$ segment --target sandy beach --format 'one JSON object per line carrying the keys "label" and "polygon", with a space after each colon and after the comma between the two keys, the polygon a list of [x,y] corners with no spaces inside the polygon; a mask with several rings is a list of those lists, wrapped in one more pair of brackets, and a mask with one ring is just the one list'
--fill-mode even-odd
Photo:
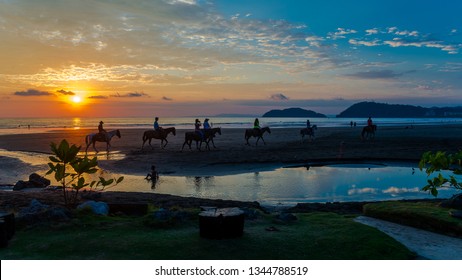
{"label": "sandy beach", "polygon": [[[440,126],[388,127],[379,127],[373,140],[363,141],[360,136],[361,127],[327,128],[317,128],[316,139],[312,141],[306,140],[302,144],[299,128],[272,129],[271,134],[264,134],[265,146],[261,141],[255,146],[255,138],[250,139],[250,146],[245,144],[244,129],[222,129],[222,135],[217,135],[214,141],[216,147],[209,151],[203,146],[201,151],[197,150],[193,142],[191,151],[187,145],[182,149],[186,130],[177,130],[176,136],[168,135],[169,144],[163,149],[160,148],[160,140],[153,139],[152,148],[147,144],[141,151],[143,130],[135,129],[121,130],[121,138],[113,138],[110,153],[106,153],[104,143],[97,142],[99,165],[108,172],[139,175],[147,173],[153,163],[160,174],[172,174],[180,176],[201,176],[240,173],[258,168],[262,169],[293,164],[303,164],[320,161],[359,160],[369,160],[385,162],[394,161],[408,161],[417,162],[424,152],[441,150],[455,152],[462,148],[462,126],[456,125]],[[0,135],[0,148],[7,151],[0,152],[2,173],[9,172],[20,178],[41,166],[34,165],[34,154],[28,157],[26,153],[31,152],[46,155],[50,154],[50,142],[58,143],[65,138],[69,143],[79,145],[85,150],[85,135],[95,131],[83,130],[56,130],[47,133]],[[8,151],[17,151],[26,152],[20,161],[9,157]],[[88,155],[95,155],[94,149],[90,146]]]}

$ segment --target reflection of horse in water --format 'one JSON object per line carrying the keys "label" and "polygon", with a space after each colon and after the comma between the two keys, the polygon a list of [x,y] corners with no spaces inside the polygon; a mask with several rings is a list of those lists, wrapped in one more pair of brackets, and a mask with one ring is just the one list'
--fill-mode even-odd
{"label": "reflection of horse in water", "polygon": [[305,136],[309,136],[310,142],[312,139],[313,141],[315,137],[314,132],[314,130],[317,130],[317,125],[314,125],[308,128],[304,128],[300,130],[301,137],[301,141],[303,144],[304,138]]}
{"label": "reflection of horse in water", "polygon": [[[161,141],[161,148],[163,149],[168,143],[167,138],[168,134],[172,133],[175,137],[176,131],[175,127],[170,127],[168,128],[164,128],[158,131],[154,130],[145,131],[143,135],[143,143],[141,149],[143,149],[145,142],[149,140],[148,144],[150,145],[152,149],[154,149],[151,144],[151,140],[154,138],[155,139],[160,139]],[[164,141],[166,142],[164,146]]]}
{"label": "reflection of horse in water", "polygon": [[192,132],[186,132],[185,135],[185,140],[183,144],[182,149],[183,150],[185,145],[187,144],[191,150],[191,145],[193,140],[194,141],[196,142],[196,149],[201,150],[202,143],[205,142],[206,146],[207,149],[210,150],[209,142],[212,142],[214,148],[216,148],[213,139],[217,133],[221,136],[221,129],[219,126],[218,128],[214,128],[202,130],[202,135],[196,131]]}
{"label": "reflection of horse in water", "polygon": [[267,145],[266,144],[263,138],[263,134],[266,132],[271,133],[271,131],[269,127],[264,127],[260,129],[255,128],[253,129],[246,129],[245,131],[245,135],[246,145],[250,145],[249,140],[250,137],[255,137],[257,138],[256,143],[256,147],[257,145],[259,140],[261,139],[265,145]]}
{"label": "reflection of horse in water", "polygon": [[106,133],[107,134],[101,133],[94,133],[90,134],[85,137],[85,141],[87,146],[85,151],[86,153],[88,149],[91,144],[92,144],[93,148],[96,152],[100,152],[96,149],[95,144],[97,142],[106,142],[107,148],[106,150],[109,151],[109,147],[111,147],[110,143],[111,139],[115,136],[118,136],[118,138],[122,138],[119,130],[114,130]]}
{"label": "reflection of horse in water", "polygon": [[362,140],[372,140],[375,136],[375,131],[377,130],[377,126],[376,125],[372,125],[370,126],[365,126],[362,130],[361,136]]}

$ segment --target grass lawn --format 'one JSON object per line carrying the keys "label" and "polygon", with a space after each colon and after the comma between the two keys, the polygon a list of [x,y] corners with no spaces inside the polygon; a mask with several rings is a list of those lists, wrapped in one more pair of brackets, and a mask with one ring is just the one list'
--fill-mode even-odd
{"label": "grass lawn", "polygon": [[[378,230],[353,221],[354,216],[345,216],[332,213],[306,213],[296,215],[298,219],[288,224],[275,223],[272,216],[264,214],[255,219],[245,221],[244,235],[240,238],[216,240],[204,239],[199,236],[199,225],[197,215],[190,215],[187,219],[168,227],[149,222],[150,217],[98,217],[91,215],[80,215],[68,223],[57,225],[45,225],[23,228],[19,228],[7,247],[0,250],[0,259],[48,259],[55,260],[94,259],[221,259],[286,259],[347,260],[370,259],[374,260],[385,259],[412,259],[416,256],[402,245]],[[277,231],[267,231],[268,227],[275,227]]]}
{"label": "grass lawn", "polygon": [[439,202],[429,200],[429,201],[408,202],[396,201],[390,201],[378,203],[373,203],[365,205],[363,209],[364,213],[369,216],[422,229],[448,235],[462,238],[462,220],[450,216],[448,211],[456,210],[440,207],[438,206]]}

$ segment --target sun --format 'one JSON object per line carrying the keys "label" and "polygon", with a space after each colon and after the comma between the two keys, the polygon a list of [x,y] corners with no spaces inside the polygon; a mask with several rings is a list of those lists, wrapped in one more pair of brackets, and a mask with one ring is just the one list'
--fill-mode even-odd
{"label": "sun", "polygon": [[83,99],[79,96],[73,96],[72,99],[73,102],[76,103],[80,103],[82,100]]}

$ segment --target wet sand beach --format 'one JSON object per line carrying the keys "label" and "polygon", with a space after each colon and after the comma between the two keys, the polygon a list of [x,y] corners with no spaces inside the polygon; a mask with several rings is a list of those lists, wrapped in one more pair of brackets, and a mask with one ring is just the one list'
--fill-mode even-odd
{"label": "wet sand beach", "polygon": [[[255,146],[256,138],[249,138],[250,145],[246,145],[244,137],[244,129],[222,129],[222,134],[217,136],[214,140],[216,148],[212,146],[209,152],[203,145],[201,151],[197,150],[194,141],[191,151],[187,145],[183,148],[185,130],[177,130],[175,137],[171,133],[168,137],[169,144],[163,149],[160,148],[160,140],[152,139],[152,148],[146,144],[143,150],[141,148],[144,129],[129,129],[121,130],[121,138],[114,137],[109,155],[105,150],[105,144],[99,142],[95,145],[100,151],[98,155],[100,167],[109,172],[140,175],[148,173],[151,165],[156,165],[159,174],[172,174],[180,176],[199,176],[232,174],[270,167],[329,161],[368,160],[383,162],[398,161],[418,162],[424,152],[441,150],[455,152],[462,148],[462,125],[447,125],[443,126],[379,127],[373,140],[361,140],[361,127],[327,128],[319,128],[315,131],[316,139],[311,141],[307,139],[301,143],[300,128],[285,128],[273,129],[270,134],[264,134],[265,145],[261,141]],[[2,173],[13,172],[20,177],[21,169],[26,173],[38,167],[28,165],[34,158],[35,153],[46,155],[50,154],[50,142],[58,143],[64,138],[71,144],[80,145],[85,150],[85,135],[96,131],[83,130],[58,130],[45,133],[5,135],[0,135],[0,149],[8,150],[0,153]],[[25,152],[21,162],[11,159],[6,151],[18,151]],[[95,155],[94,149],[90,146],[88,155]],[[27,152],[34,152],[31,156],[27,157]]]}

